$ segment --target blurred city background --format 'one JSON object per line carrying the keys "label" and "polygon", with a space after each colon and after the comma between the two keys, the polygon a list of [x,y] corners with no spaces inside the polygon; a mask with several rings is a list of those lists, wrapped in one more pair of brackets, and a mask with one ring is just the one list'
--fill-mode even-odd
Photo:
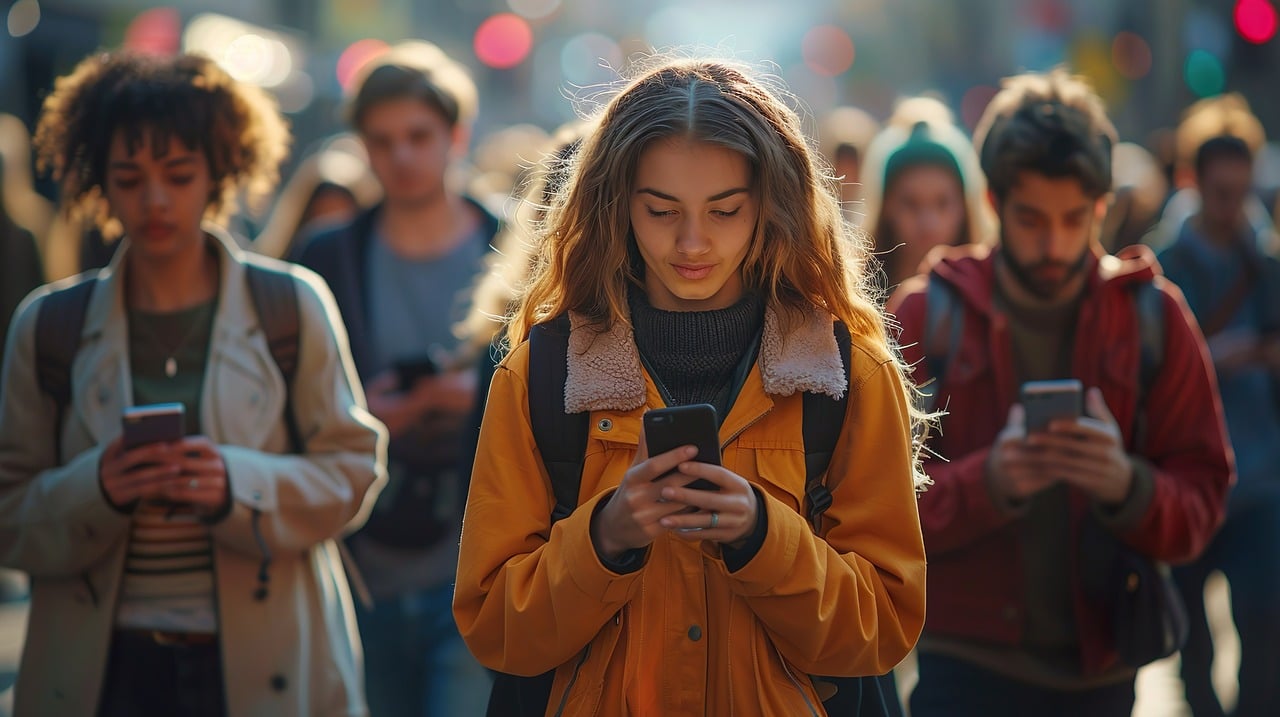
{"label": "blurred city background", "polygon": [[[21,147],[54,80],[96,49],[123,46],[151,52],[199,51],[214,57],[235,77],[271,90],[294,128],[294,149],[281,174],[285,181],[322,146],[344,130],[343,93],[363,65],[397,42],[416,38],[431,41],[471,70],[482,95],[472,148],[481,148],[501,130],[521,126],[527,136],[551,132],[611,85],[632,59],[653,48],[693,48],[770,65],[807,110],[814,139],[823,143],[821,119],[837,107],[854,106],[882,122],[901,98],[928,92],[949,107],[962,127],[971,130],[1003,77],[1025,70],[1043,70],[1062,63],[1091,78],[1106,100],[1122,139],[1149,149],[1172,185],[1174,130],[1187,106],[1199,99],[1233,91],[1245,96],[1271,138],[1280,133],[1280,92],[1275,91],[1280,60],[1276,0],[713,0],[695,2],[594,0],[181,0],[160,6],[135,0],[0,0],[0,142],[9,214],[24,216],[14,179],[56,205],[56,189],[47,178],[32,174],[29,151]],[[0,716],[5,715],[26,619],[20,583],[0,584]],[[1140,715],[1179,714],[1176,657],[1147,668],[1139,679]],[[1261,186],[1280,186],[1278,145],[1269,144],[1259,165]],[[1229,626],[1221,631],[1223,656],[1217,671],[1229,696],[1233,667]],[[1223,581],[1216,580],[1210,593],[1216,624],[1227,624]],[[268,207],[242,220],[250,230],[267,224]],[[46,249],[48,278],[70,273],[50,258]],[[511,183],[497,184],[494,196],[504,196]],[[482,165],[487,157],[478,151],[471,162]]]}

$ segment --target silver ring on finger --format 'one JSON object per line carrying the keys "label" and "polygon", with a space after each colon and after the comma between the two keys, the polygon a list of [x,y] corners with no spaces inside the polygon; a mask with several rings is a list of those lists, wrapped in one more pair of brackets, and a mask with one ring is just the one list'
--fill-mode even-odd
{"label": "silver ring on finger", "polygon": [[709,529],[713,529],[717,528],[719,521],[719,513],[716,511],[711,511],[710,516],[710,524]]}

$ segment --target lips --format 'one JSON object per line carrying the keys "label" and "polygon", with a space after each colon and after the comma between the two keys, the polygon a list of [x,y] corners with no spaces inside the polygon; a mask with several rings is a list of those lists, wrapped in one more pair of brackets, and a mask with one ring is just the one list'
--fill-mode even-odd
{"label": "lips", "polygon": [[698,280],[706,278],[714,269],[715,265],[673,265],[674,270],[683,278],[687,280]]}
{"label": "lips", "polygon": [[175,230],[173,225],[162,222],[149,222],[141,227],[141,237],[148,240],[157,240],[165,238],[171,235]]}

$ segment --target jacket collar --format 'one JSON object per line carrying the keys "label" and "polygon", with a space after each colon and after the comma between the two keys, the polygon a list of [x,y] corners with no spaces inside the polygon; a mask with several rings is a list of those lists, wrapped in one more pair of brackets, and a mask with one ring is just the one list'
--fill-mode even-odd
{"label": "jacket collar", "polygon": [[[226,231],[207,223],[202,229],[213,239],[210,243],[218,257],[220,272],[219,305],[229,310],[218,309],[220,326],[233,331],[248,333],[257,327],[256,311],[244,311],[239,302],[246,300],[244,270],[244,253]],[[124,325],[124,280],[129,243],[126,237],[109,264],[97,273],[98,286],[94,291],[94,297],[87,308],[81,337],[83,341],[100,336],[109,324]]]}
{"label": "jacket collar", "polygon": [[[647,384],[630,321],[615,321],[608,331],[598,332],[581,313],[570,312],[572,326],[569,342],[565,405],[567,413],[598,410],[629,411],[645,406]],[[843,396],[848,387],[846,372],[835,337],[832,315],[815,308],[803,315],[791,333],[784,335],[779,315],[773,306],[766,306],[758,366],[764,392],[774,396],[789,396],[799,392],[825,394],[837,399]]]}

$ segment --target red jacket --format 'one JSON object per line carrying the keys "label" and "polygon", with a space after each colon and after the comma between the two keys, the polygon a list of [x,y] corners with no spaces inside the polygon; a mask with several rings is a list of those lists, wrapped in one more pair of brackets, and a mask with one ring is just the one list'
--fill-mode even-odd
{"label": "red jacket", "polygon": [[[1071,371],[1087,387],[1098,386],[1120,426],[1129,450],[1151,464],[1155,487],[1148,507],[1120,537],[1147,557],[1166,562],[1187,562],[1203,550],[1222,518],[1225,494],[1233,477],[1233,460],[1226,437],[1215,377],[1202,336],[1177,287],[1162,279],[1154,255],[1144,246],[1090,260],[1090,276],[1080,308]],[[931,380],[924,357],[927,281],[946,281],[964,306],[963,330],[958,353],[948,359],[936,406],[947,409],[940,434],[935,430],[930,447],[946,459],[925,463],[934,483],[920,499],[920,512],[928,557],[926,634],[1016,646],[1022,639],[1026,598],[1016,519],[995,507],[985,482],[985,462],[1017,396],[1008,319],[994,307],[995,251],[980,246],[955,247],[935,262],[929,273],[903,285],[888,304],[902,326],[901,344],[919,385]],[[1147,441],[1139,451],[1132,448],[1140,352],[1132,284],[1155,279],[1165,298],[1165,349],[1161,369],[1146,398]],[[1107,669],[1117,661],[1103,608],[1086,599],[1079,576],[1088,568],[1076,553],[1071,565],[1076,620],[1081,640],[1081,664],[1085,675]],[[1082,491],[1071,491],[1071,540],[1076,545],[1090,501]]]}

